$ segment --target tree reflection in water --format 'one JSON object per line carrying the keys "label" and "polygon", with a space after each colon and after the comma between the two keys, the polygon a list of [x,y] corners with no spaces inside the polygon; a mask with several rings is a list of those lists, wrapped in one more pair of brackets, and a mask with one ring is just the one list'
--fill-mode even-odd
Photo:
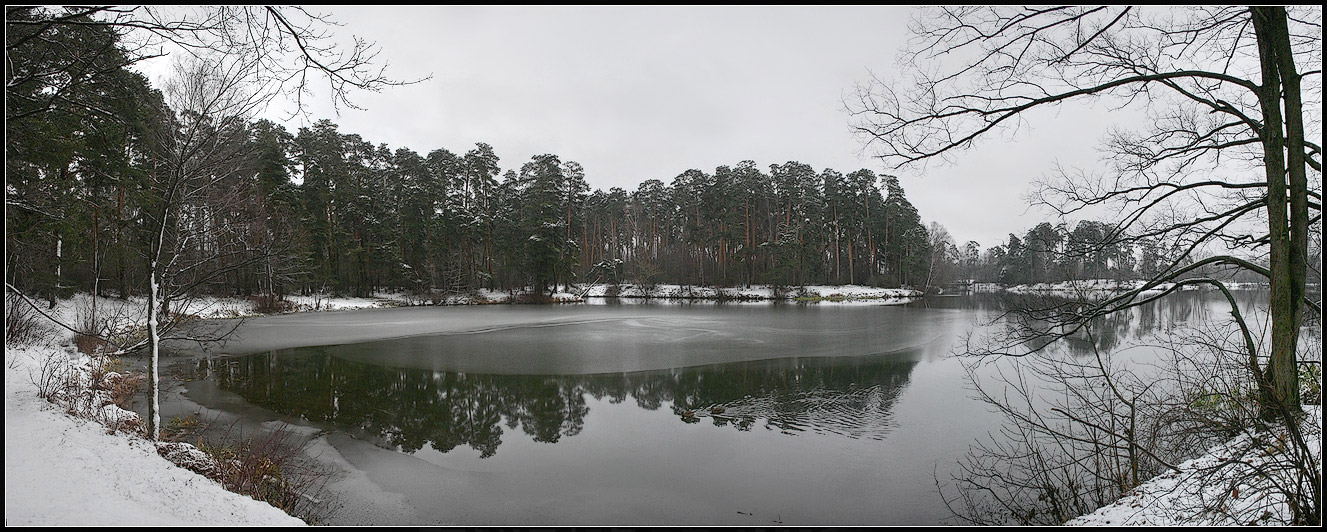
{"label": "tree reflection in water", "polygon": [[891,408],[907,384],[916,361],[907,352],[850,358],[779,359],[635,373],[580,375],[484,375],[385,367],[344,360],[325,353],[327,348],[311,347],[244,356],[199,360],[192,378],[209,378],[253,404],[284,414],[376,435],[403,452],[414,452],[428,445],[443,453],[465,444],[486,458],[494,455],[502,442],[503,424],[514,431],[518,427],[535,441],[553,443],[580,433],[590,409],[585,396],[620,404],[630,396],[641,409],[658,410],[668,403],[682,422],[695,423],[708,416],[715,425],[749,430],[762,420],[767,428],[784,432],[814,431],[856,438],[882,439],[892,429]]}
{"label": "tree reflection in water", "polygon": [[[1029,313],[1029,309],[1069,309],[1094,300],[1090,298],[1077,298],[1065,293],[982,293],[959,297],[926,299],[922,303],[929,308],[951,308],[972,309],[984,314],[983,322],[1002,322],[1005,331],[1000,335],[1007,339],[1024,338],[1026,349],[1038,351],[1053,343],[1061,342],[1071,354],[1082,357],[1091,356],[1098,352],[1111,352],[1128,345],[1147,340],[1157,334],[1167,334],[1175,326],[1198,320],[1211,320],[1216,312],[1223,312],[1224,301],[1214,301],[1206,291],[1192,290],[1172,294],[1162,301],[1092,318],[1084,329],[1073,335],[1060,339],[1044,335],[1029,335],[1028,331],[1054,331],[1051,322]],[[1243,304],[1251,304],[1257,292],[1236,292],[1236,298]],[[1090,294],[1098,299],[1111,294],[1103,293]]]}

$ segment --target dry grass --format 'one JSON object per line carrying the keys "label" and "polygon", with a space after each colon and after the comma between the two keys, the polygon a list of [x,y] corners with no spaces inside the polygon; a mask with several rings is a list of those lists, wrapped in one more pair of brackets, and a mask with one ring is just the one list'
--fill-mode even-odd
{"label": "dry grass", "polygon": [[286,313],[294,311],[296,307],[294,303],[274,294],[261,294],[249,298],[253,305],[254,311],[263,314],[275,314]]}
{"label": "dry grass", "polygon": [[137,415],[129,409],[146,379],[145,375],[125,374],[113,370],[122,368],[117,359],[110,357],[94,357],[78,361],[71,360],[66,352],[53,352],[45,359],[31,378],[37,389],[38,396],[65,409],[69,415],[95,421],[105,426],[110,433],[123,432],[134,434],[141,434],[143,426]]}
{"label": "dry grass", "polygon": [[97,337],[80,333],[75,335],[74,342],[76,347],[80,353],[91,354],[101,352],[108,343]]}
{"label": "dry grass", "polygon": [[130,410],[139,395],[145,387],[148,375],[140,373],[119,374],[114,378],[109,380],[109,391],[112,401],[119,407],[126,410]]}
{"label": "dry grass", "polygon": [[261,500],[310,523],[318,523],[326,518],[333,506],[325,489],[332,473],[305,456],[309,442],[283,424],[274,430],[263,430],[247,435],[233,424],[222,426],[203,420],[196,414],[169,421],[165,431],[165,440],[178,442],[191,441],[193,446],[210,458],[210,464],[199,463],[196,457],[173,448],[171,452],[187,462],[181,465],[218,481],[228,490]]}

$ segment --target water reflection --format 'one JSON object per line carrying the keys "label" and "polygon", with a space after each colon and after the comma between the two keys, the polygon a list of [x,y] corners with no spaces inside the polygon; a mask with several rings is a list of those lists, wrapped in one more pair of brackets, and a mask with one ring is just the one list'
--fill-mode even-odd
{"label": "water reflection", "polygon": [[[1090,320],[1085,328],[1061,340],[1029,335],[1029,331],[1055,331],[1052,322],[1034,317],[1057,309],[1074,309],[1092,301],[1045,293],[1021,294],[1004,292],[945,298],[929,298],[914,305],[930,308],[956,308],[976,310],[985,322],[998,321],[1003,323],[1002,339],[1025,339],[1027,349],[1040,350],[1053,341],[1063,343],[1070,353],[1081,356],[1111,352],[1125,345],[1166,333],[1176,325],[1211,320],[1228,313],[1229,303],[1219,295],[1209,290],[1189,290],[1170,294],[1159,300],[1101,316]],[[1265,293],[1257,291],[1236,291],[1232,294],[1242,309],[1251,309],[1267,299]]]}
{"label": "water reflection", "polygon": [[716,426],[730,425],[740,430],[749,430],[757,420],[764,420],[766,427],[788,433],[806,431],[837,434],[855,438],[883,439],[893,427],[891,407],[908,384],[911,371],[915,365],[914,357],[901,353],[880,357],[864,357],[849,359],[788,359],[718,366],[685,372],[680,381],[686,384],[673,398],[673,409],[687,422],[697,422],[708,416]]}
{"label": "water reflection", "polygon": [[309,347],[239,357],[200,359],[188,379],[209,378],[248,402],[273,411],[375,436],[393,448],[412,453],[428,445],[443,453],[465,444],[487,458],[495,455],[505,431],[519,429],[535,441],[553,443],[581,432],[590,409],[587,397],[621,404],[629,399],[646,411],[669,407],[681,423],[697,423],[706,418],[715,425],[746,431],[759,426],[786,433],[809,432],[836,434],[852,438],[883,439],[893,428],[891,411],[917,362],[908,353],[842,358],[797,358],[744,362],[647,372],[555,376],[472,374],[386,367],[348,360],[328,354],[328,348]]}

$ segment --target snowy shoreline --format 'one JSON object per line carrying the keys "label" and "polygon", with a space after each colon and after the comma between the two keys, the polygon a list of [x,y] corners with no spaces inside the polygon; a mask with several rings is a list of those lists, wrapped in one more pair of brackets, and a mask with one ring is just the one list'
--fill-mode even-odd
{"label": "snowy shoreline", "polygon": [[[902,288],[882,288],[854,285],[815,285],[784,287],[753,285],[749,287],[721,287],[669,284],[644,285],[628,283],[618,284],[596,283],[592,284],[573,284],[569,290],[555,291],[546,301],[554,303],[583,303],[590,299],[658,300],[662,301],[695,300],[704,301],[735,302],[871,302],[883,304],[901,304],[924,297],[921,291]],[[522,301],[530,295],[524,292],[478,289],[459,294],[445,294],[434,296],[426,294],[387,293],[378,295],[379,306],[401,305],[406,306],[496,304],[508,304]],[[373,305],[363,298],[343,298],[329,299],[313,296],[286,296],[297,308],[318,310],[320,302],[326,302],[335,310],[341,308],[360,308]],[[336,301],[345,301],[348,305]]]}
{"label": "snowy shoreline", "polygon": [[[1267,486],[1253,487],[1247,483],[1258,476],[1253,471],[1266,466],[1269,459],[1256,442],[1261,435],[1246,433],[1213,448],[1203,455],[1178,464],[1179,471],[1169,471],[1144,482],[1116,501],[1088,514],[1069,520],[1066,526],[1234,526],[1279,525],[1290,521],[1289,509],[1280,494],[1268,490]],[[1304,405],[1305,419],[1303,426],[1306,446],[1317,451],[1316,460],[1321,460],[1321,405]],[[1212,501],[1222,501],[1223,511],[1208,509],[1217,505]],[[1251,521],[1236,521],[1239,515]],[[1240,489],[1246,493],[1239,497]]]}
{"label": "snowy shoreline", "polygon": [[633,284],[612,285],[604,284],[596,284],[577,287],[582,297],[606,297],[633,298],[726,300],[757,301],[780,300],[828,302],[876,300],[909,300],[923,297],[922,291],[899,288],[879,288],[856,285],[814,285],[778,288],[760,285],[743,288],[725,288],[664,284],[649,287]]}
{"label": "snowy shoreline", "polygon": [[93,420],[71,416],[56,405],[38,396],[33,377],[47,358],[69,356],[57,337],[36,345],[20,347],[6,345],[5,414],[5,524],[25,526],[226,525],[301,526],[306,523],[270,505],[224,489],[218,482],[177,466],[158,455],[156,445],[141,437],[113,431]]}
{"label": "snowy shoreline", "polygon": [[[1011,286],[995,290],[1019,294],[1111,294],[1140,289],[1146,284],[1141,280],[1086,279],[1075,281],[1065,281],[1054,283],[1039,283]],[[1226,288],[1232,290],[1265,290],[1270,288],[1264,283],[1248,283],[1226,282]],[[1146,293],[1157,293],[1174,289],[1177,284],[1172,282],[1160,284],[1142,291]],[[1211,286],[1187,285],[1179,289],[1183,291],[1211,290]]]}

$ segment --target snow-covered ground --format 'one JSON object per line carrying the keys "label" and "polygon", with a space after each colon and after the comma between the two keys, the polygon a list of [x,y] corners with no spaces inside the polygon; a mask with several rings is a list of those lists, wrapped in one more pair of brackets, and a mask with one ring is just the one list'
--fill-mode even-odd
{"label": "snow-covered ground", "polygon": [[[1008,292],[1030,294],[1044,293],[1055,294],[1108,294],[1141,288],[1145,283],[1141,280],[1088,279],[1051,283],[1039,283],[1013,286],[1002,289]],[[1266,284],[1250,283],[1225,282],[1226,288],[1233,290],[1254,290],[1267,288]],[[1163,283],[1144,291],[1148,292],[1160,292],[1172,289],[1176,283]],[[1196,285],[1185,285],[1181,290],[1202,290],[1208,287]]]}
{"label": "snow-covered ground", "polygon": [[159,456],[154,445],[143,438],[120,433],[108,434],[108,428],[94,421],[73,417],[38,396],[33,376],[39,372],[42,362],[51,356],[65,356],[66,350],[56,343],[19,348],[6,347],[5,394],[5,525],[71,526],[76,525],[108,526],[233,525],[293,526],[305,523],[265,503],[226,490],[217,482],[178,467]]}
{"label": "snow-covered ground", "polygon": [[[1283,499],[1265,486],[1251,488],[1252,468],[1269,462],[1265,444],[1259,446],[1252,435],[1245,434],[1211,450],[1206,455],[1179,464],[1180,472],[1167,472],[1144,483],[1119,500],[1092,513],[1069,521],[1066,525],[1097,526],[1140,525],[1159,526],[1232,526],[1279,524],[1289,522],[1289,511]],[[1317,464],[1321,465],[1321,406],[1306,406],[1305,441],[1308,448],[1316,452]],[[1211,507],[1224,507],[1224,511],[1202,510]],[[1261,438],[1265,442],[1275,438]]]}
{"label": "snow-covered ground", "polygon": [[[795,300],[825,302],[851,302],[904,303],[923,296],[920,291],[900,288],[879,288],[855,285],[787,287],[778,290],[768,285],[721,288],[689,285],[659,284],[650,287],[634,284],[615,285],[601,283],[573,285],[570,291],[556,291],[551,298],[554,302],[570,303],[602,298],[615,297],[630,299],[753,301]],[[295,306],[295,311],[326,310],[438,304],[453,305],[508,303],[520,295],[512,292],[480,289],[465,293],[440,296],[436,299],[425,295],[414,295],[399,293],[380,293],[371,298],[360,298],[320,296],[286,296]],[[235,303],[208,301],[207,307],[224,309],[219,315],[224,315]]]}
{"label": "snow-covered ground", "polygon": [[[1045,292],[1058,293],[1084,293],[1117,292],[1132,290],[1142,287],[1144,283],[1140,280],[1127,280],[1091,279],[1087,280],[1064,281],[1055,283],[1039,283],[1009,287],[1006,291],[1018,293],[1041,293]],[[1149,289],[1153,291],[1163,291],[1174,287],[1173,283],[1165,283]]]}
{"label": "snow-covered ground", "polygon": [[651,288],[630,284],[615,285],[596,284],[579,287],[579,291],[586,297],[605,297],[679,299],[773,300],[857,301],[870,300],[892,300],[901,301],[922,296],[921,292],[915,290],[867,287],[855,285],[790,287],[777,291],[771,286],[754,285],[750,287],[721,288],[665,284],[655,285]]}
{"label": "snow-covered ground", "polygon": [[[73,347],[74,333],[34,314],[47,330],[42,339],[28,346],[5,345],[5,525],[221,525],[300,526],[306,523],[266,503],[225,490],[218,482],[176,466],[160,456],[153,442],[122,432],[113,432],[99,422],[69,415],[62,408],[39,397],[37,383],[43,365],[49,358],[68,359],[74,367],[86,361]],[[373,298],[291,297],[298,310],[339,310],[404,305],[404,296],[388,294]],[[252,302],[240,299],[204,298],[191,302],[185,311],[203,318],[225,318],[255,314]],[[95,314],[103,319],[142,323],[145,299],[97,298]],[[78,294],[48,310],[40,304],[40,310],[63,323],[78,328],[93,311],[93,300],[89,294]],[[110,417],[134,414],[120,410]],[[94,417],[106,418],[100,411]],[[118,410],[113,404],[104,408]]]}

